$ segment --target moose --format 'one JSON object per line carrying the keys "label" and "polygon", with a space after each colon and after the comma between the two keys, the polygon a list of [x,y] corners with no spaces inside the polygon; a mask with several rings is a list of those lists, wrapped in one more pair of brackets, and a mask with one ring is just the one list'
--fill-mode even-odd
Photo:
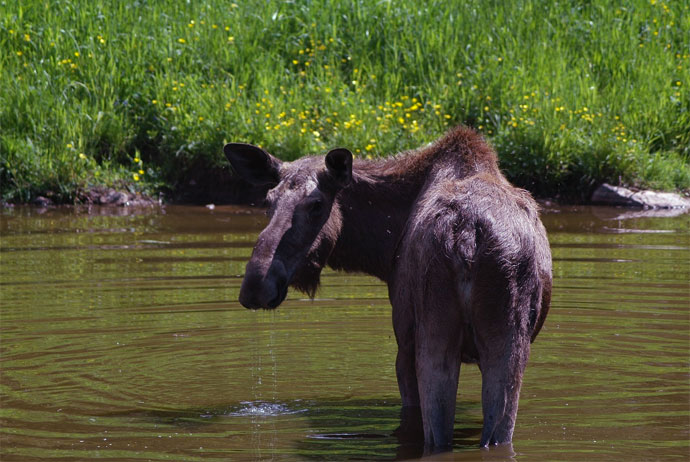
{"label": "moose", "polygon": [[223,149],[236,174],[253,185],[271,189],[266,194],[269,222],[258,238],[247,266],[239,296],[240,304],[251,309],[275,309],[286,297],[289,285],[313,297],[319,285],[321,271],[327,264],[333,269],[371,274],[387,284],[397,345],[396,372],[403,409],[421,418],[425,447],[445,451],[452,445],[457,390],[461,362],[478,364],[481,372],[483,424],[480,447],[512,442],[522,378],[533,341],[542,327],[550,305],[552,283],[551,254],[546,232],[539,218],[538,206],[527,191],[512,186],[499,170],[496,152],[474,129],[461,125],[426,147],[377,160],[354,159],[349,149],[337,148],[322,156],[306,156],[292,162],[282,162],[258,146],[230,142]]}

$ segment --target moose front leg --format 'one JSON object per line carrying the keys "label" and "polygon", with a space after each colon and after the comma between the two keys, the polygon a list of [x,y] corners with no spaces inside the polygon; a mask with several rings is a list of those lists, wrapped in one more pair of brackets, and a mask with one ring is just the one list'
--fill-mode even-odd
{"label": "moose front leg", "polygon": [[401,423],[396,433],[406,442],[417,441],[423,439],[421,412],[415,363],[414,315],[411,307],[407,304],[393,303],[393,321],[398,350],[396,361],[396,374],[398,385],[402,400]]}
{"label": "moose front leg", "polygon": [[461,361],[462,332],[451,319],[443,319],[433,315],[435,310],[431,309],[429,315],[421,317],[418,322],[416,337],[416,368],[423,423],[425,445],[435,451],[447,449],[452,445],[456,399]]}
{"label": "moose front leg", "polygon": [[415,343],[414,314],[411,308],[405,305],[395,304],[393,308],[393,318],[394,330],[398,347],[398,351],[396,361],[396,375],[401,396],[403,408],[408,407],[420,407],[415,364]]}

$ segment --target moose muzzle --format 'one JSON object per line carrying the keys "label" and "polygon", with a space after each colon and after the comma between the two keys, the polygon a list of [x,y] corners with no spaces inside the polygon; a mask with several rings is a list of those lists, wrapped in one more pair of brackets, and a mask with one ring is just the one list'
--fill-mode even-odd
{"label": "moose muzzle", "polygon": [[245,276],[241,288],[239,298],[240,303],[245,307],[249,309],[273,309],[280,305],[287,295],[288,281],[287,272],[285,267],[281,261],[274,259],[267,270],[263,271],[261,267],[253,261],[250,261],[247,266]]}

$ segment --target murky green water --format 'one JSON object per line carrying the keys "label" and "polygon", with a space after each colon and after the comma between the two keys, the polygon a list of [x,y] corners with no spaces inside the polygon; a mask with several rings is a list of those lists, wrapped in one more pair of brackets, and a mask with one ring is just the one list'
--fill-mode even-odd
{"label": "murky green water", "polygon": [[[395,346],[385,285],[369,277],[327,272],[317,300],[311,301],[294,292],[276,312],[251,312],[236,303],[244,266],[264,219],[261,214],[237,208],[168,207],[157,212],[46,210],[19,208],[0,211],[0,454],[3,461],[24,460],[363,460],[404,458],[418,456],[418,448],[391,435],[399,421],[399,401],[394,370]],[[535,345],[525,378],[513,448],[484,451],[477,449],[481,428],[480,381],[476,366],[462,366],[454,452],[440,457],[446,460],[588,461],[597,460],[687,460],[690,453],[690,214],[672,218],[622,218],[622,210],[598,208],[560,209],[544,213],[554,256],[555,287],[551,313]]]}

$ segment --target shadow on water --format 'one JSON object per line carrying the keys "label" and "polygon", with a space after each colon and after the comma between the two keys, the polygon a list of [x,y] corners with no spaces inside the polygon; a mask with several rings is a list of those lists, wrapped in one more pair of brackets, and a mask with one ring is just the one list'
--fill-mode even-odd
{"label": "shadow on water", "polygon": [[[382,402],[375,400],[364,401],[331,401],[327,403],[320,403],[306,414],[310,421],[310,428],[317,431],[297,441],[296,446],[300,458],[307,460],[446,460],[477,460],[506,461],[513,460],[514,453],[511,446],[505,446],[488,450],[479,449],[478,444],[482,428],[479,403],[471,401],[459,402],[456,411],[456,419],[453,442],[453,451],[437,452],[424,446],[421,418],[419,411],[413,412],[401,408],[399,403]],[[335,432],[319,432],[321,428],[339,429]]]}

